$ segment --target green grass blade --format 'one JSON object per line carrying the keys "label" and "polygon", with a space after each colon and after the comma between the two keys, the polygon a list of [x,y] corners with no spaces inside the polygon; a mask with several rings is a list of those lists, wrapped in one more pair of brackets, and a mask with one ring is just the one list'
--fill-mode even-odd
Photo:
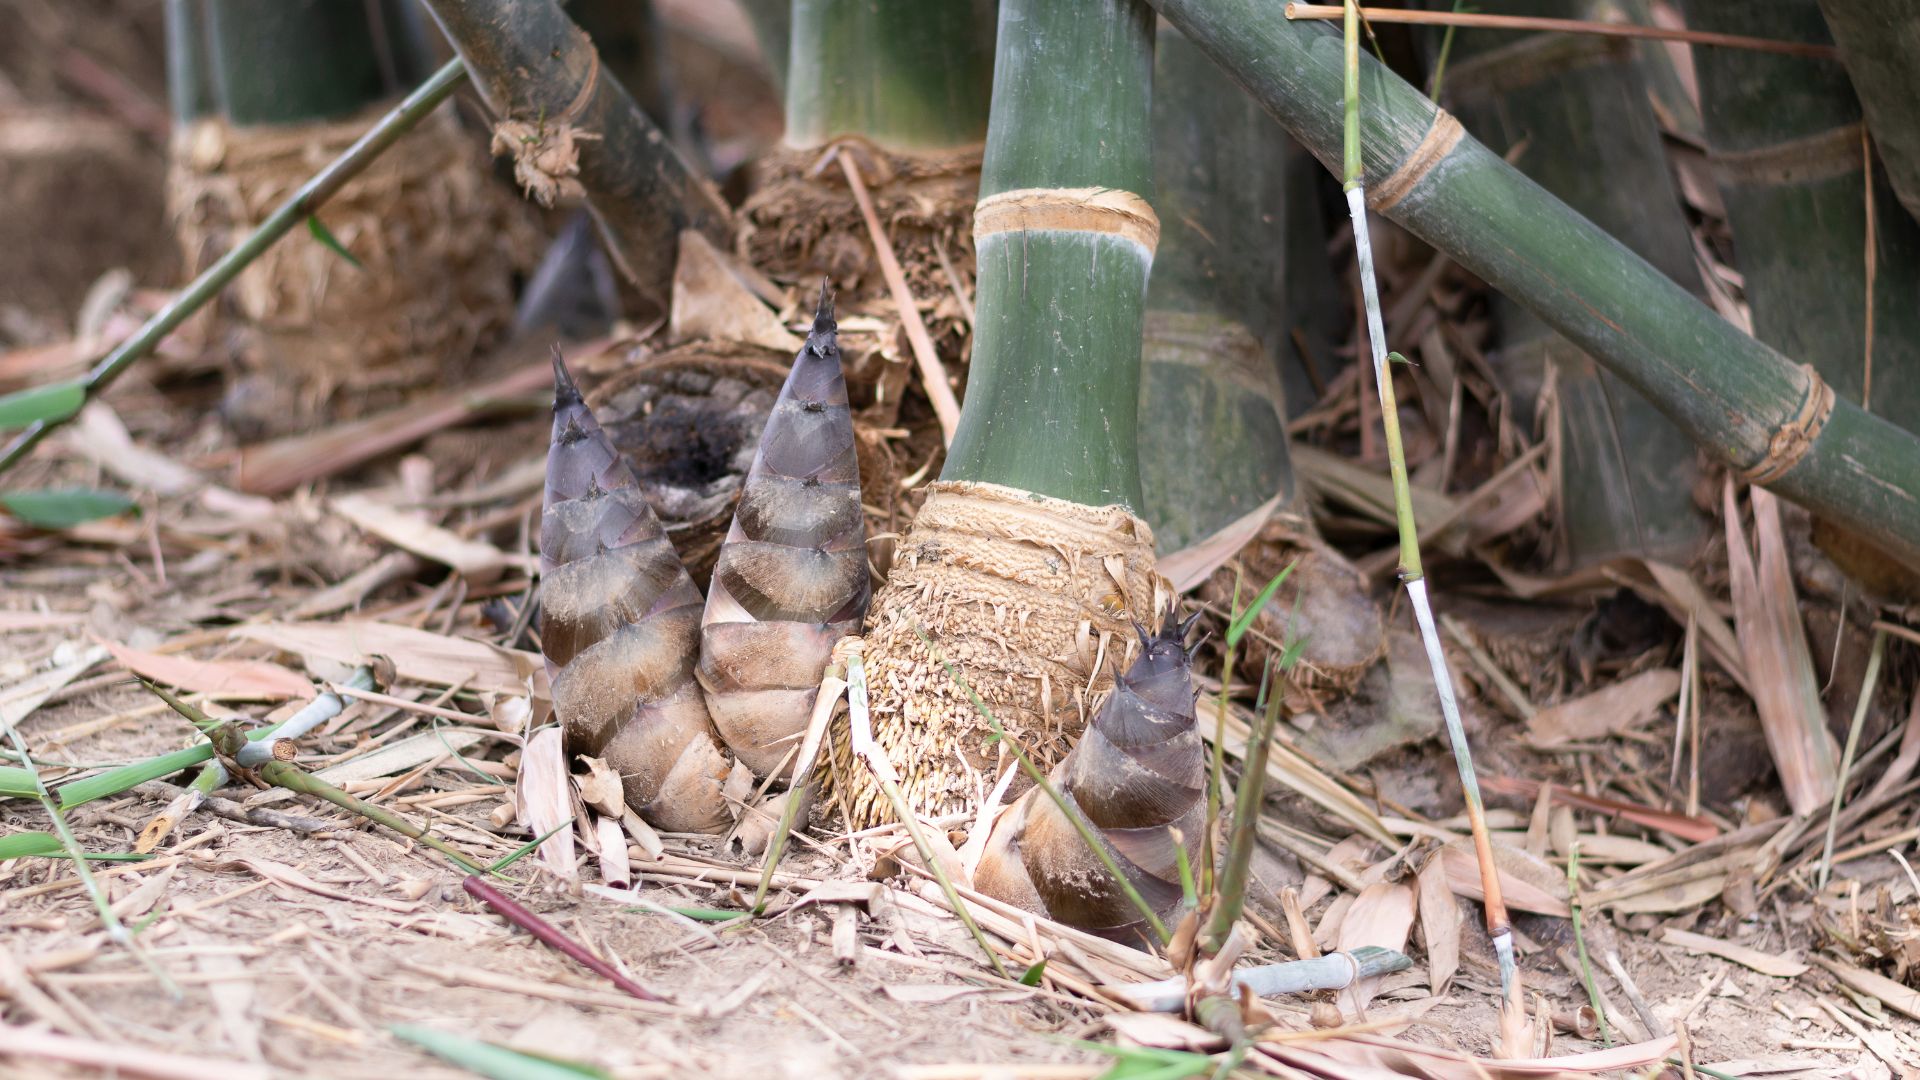
{"label": "green grass blade", "polygon": [[22,768],[6,766],[0,766],[0,798],[14,797],[23,798],[36,798],[37,792],[33,782],[33,774]]}
{"label": "green grass blade", "polygon": [[344,246],[316,216],[307,216],[306,223],[309,233],[317,241],[338,255],[357,270],[365,271],[364,265],[353,255]]}
{"label": "green grass blade", "polygon": [[0,397],[0,429],[20,428],[39,422],[51,422],[65,419],[79,410],[85,402],[85,388],[83,382],[76,380],[34,387]]}
{"label": "green grass blade", "polygon": [[455,1065],[494,1080],[611,1080],[609,1074],[597,1067],[552,1057],[532,1055],[498,1045],[415,1025],[393,1025],[388,1030],[396,1037],[421,1047]]}
{"label": "green grass blade", "polygon": [[1261,591],[1253,602],[1243,611],[1237,613],[1230,623],[1226,635],[1226,643],[1231,646],[1237,646],[1259,614],[1299,563],[1296,559],[1283,568]]}
{"label": "green grass blade", "polygon": [[48,832],[40,831],[28,831],[0,837],[0,861],[32,856],[61,855],[63,848],[59,838]]}
{"label": "green grass blade", "polygon": [[27,524],[43,529],[56,530],[65,529],[90,521],[123,513],[135,506],[131,499],[119,493],[95,489],[72,488],[38,491],[0,491],[0,507]]}

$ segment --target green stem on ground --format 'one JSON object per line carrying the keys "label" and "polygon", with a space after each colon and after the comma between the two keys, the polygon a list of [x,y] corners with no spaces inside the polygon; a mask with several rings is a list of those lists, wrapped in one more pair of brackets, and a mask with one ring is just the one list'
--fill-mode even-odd
{"label": "green stem on ground", "polygon": [[[370,128],[368,132],[304,184],[252,232],[193,281],[177,297],[101,360],[82,381],[90,399],[104,391],[134,362],[154,350],[167,335],[217,295],[255,259],[318,210],[330,197],[444,101],[466,77],[465,66],[457,59],[448,63]],[[0,454],[0,474],[20,462],[48,433],[66,421],[62,419],[37,422],[20,433]]]}

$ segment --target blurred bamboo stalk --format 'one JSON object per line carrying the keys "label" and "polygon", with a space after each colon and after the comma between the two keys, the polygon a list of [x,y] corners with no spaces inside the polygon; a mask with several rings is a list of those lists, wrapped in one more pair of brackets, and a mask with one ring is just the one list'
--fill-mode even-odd
{"label": "blurred bamboo stalk", "polygon": [[[1920,0],[1820,0],[1819,4],[1857,92],[1892,185],[1909,214],[1920,220],[1920,117],[1914,105],[1920,100]],[[1759,14],[1771,5],[1756,5],[1753,14]]]}

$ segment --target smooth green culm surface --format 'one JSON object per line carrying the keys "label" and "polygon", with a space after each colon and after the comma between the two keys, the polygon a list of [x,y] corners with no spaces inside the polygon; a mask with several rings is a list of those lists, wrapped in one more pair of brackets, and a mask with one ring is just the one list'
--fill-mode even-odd
{"label": "smooth green culm surface", "polygon": [[[977,144],[986,132],[993,51],[994,6],[990,0],[917,0],[913,2],[862,0],[793,0],[789,25],[790,41],[784,77],[788,144],[802,148],[820,146],[841,135],[860,135],[887,149],[911,152]],[[777,30],[774,19],[755,19],[764,48]]]}
{"label": "smooth green culm surface", "polygon": [[[1472,134],[1502,156],[1514,154],[1518,169],[1695,296],[1703,294],[1689,230],[1662,146],[1640,51],[1627,39],[1462,29],[1456,36],[1444,99]],[[1496,292],[1492,312],[1498,342],[1489,358],[1516,422],[1530,436],[1538,431],[1536,408],[1550,379],[1558,427],[1556,522],[1561,563],[1581,567],[1625,555],[1684,562],[1705,535],[1706,520],[1692,502],[1697,458],[1687,436],[1619,376],[1606,370],[1515,300]],[[1485,5],[1485,13],[1594,20],[1603,14],[1596,0],[1506,0]]]}
{"label": "smooth green culm surface", "polygon": [[[236,125],[284,124],[337,118],[397,93],[423,73],[422,38],[393,33],[413,16],[411,10],[388,12],[385,4],[275,0],[205,0],[206,51],[201,58],[210,64],[214,92],[225,115]],[[185,87],[184,79],[170,79],[172,87]]]}
{"label": "smooth green culm surface", "polygon": [[[1910,430],[1920,429],[1920,226],[1903,210],[1879,168],[1872,183],[1875,282],[1871,299],[1874,324],[1870,398],[1866,355],[1868,186],[1863,164],[1861,110],[1845,71],[1832,62],[1726,49],[1698,49],[1695,58],[1709,142],[1756,336],[1786,353],[1813,364],[1837,395]],[[1685,5],[1690,27],[1813,42],[1826,40],[1826,26],[1815,0],[1782,0],[1737,11],[1698,1]]]}
{"label": "smooth green culm surface", "polygon": [[[1089,505],[1142,505],[1137,438],[1143,299],[1154,252],[1133,237],[1107,232],[1062,228],[1023,228],[976,237],[977,316],[967,398],[941,478],[997,483]],[[1153,12],[1138,0],[1093,0],[1065,5],[1041,0],[1007,0],[1001,5],[992,112],[981,184],[981,199],[1008,192],[1060,190],[1107,189],[1151,200],[1152,154],[1150,116],[1154,30]]]}
{"label": "smooth green culm surface", "polygon": [[[1316,195],[1295,162],[1305,155],[1277,124],[1177,32],[1162,29],[1156,45],[1153,114],[1155,182],[1161,229],[1147,296],[1140,407],[1142,511],[1163,554],[1186,547],[1294,488],[1286,444],[1284,376],[1305,381],[1292,336],[1316,298],[1329,311],[1337,310],[1331,279],[1320,260],[1291,264],[1296,227],[1319,225]],[[1316,203],[1315,212],[1299,214],[1293,203]],[[1324,249],[1325,232],[1317,229],[1313,247]]]}
{"label": "smooth green culm surface", "polygon": [[[1920,220],[1920,0],[1820,0],[1820,7],[1840,49],[1893,187],[1910,214]],[[1754,5],[1756,11],[1772,5]]]}
{"label": "smooth green culm surface", "polygon": [[[1789,434],[1815,386],[1800,365],[1733,327],[1637,255],[1557,200],[1470,136],[1447,137],[1444,127],[1406,174],[1395,175],[1434,127],[1436,107],[1417,90],[1363,55],[1360,123],[1368,191],[1385,213],[1527,308],[1651,400],[1712,457],[1744,471],[1768,461],[1777,436],[1789,467],[1766,483],[1773,491],[1836,520],[1910,565],[1920,565],[1920,439],[1840,399],[1809,442]],[[1286,20],[1282,6],[1259,0],[1152,0],[1157,8],[1327,164],[1341,158],[1341,41],[1329,28]]]}

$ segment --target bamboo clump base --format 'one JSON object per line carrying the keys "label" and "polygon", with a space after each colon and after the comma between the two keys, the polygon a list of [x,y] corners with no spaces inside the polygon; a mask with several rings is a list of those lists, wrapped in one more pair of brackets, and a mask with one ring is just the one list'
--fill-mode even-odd
{"label": "bamboo clump base", "polygon": [[[438,385],[479,350],[499,340],[512,322],[515,276],[532,269],[543,242],[532,211],[493,178],[482,145],[445,113],[422,122],[398,151],[384,155],[333,197],[317,219],[361,265],[357,268],[312,235],[288,237],[253,262],[229,291],[229,311],[240,328],[240,373],[229,395],[229,418],[247,434],[278,433],[328,417],[348,418],[403,401],[410,390]],[[240,241],[305,179],[360,137],[377,112],[342,120],[283,127],[241,127],[203,119],[175,140],[168,195],[169,212],[189,273],[203,269]]]}
{"label": "bamboo clump base", "polygon": [[[902,775],[902,787],[915,812],[928,816],[972,811],[1013,760],[991,742],[989,725],[942,662],[950,663],[1043,770],[1054,766],[1076,742],[1113,670],[1127,663],[1139,646],[1133,623],[1147,624],[1166,607],[1171,588],[1154,571],[1153,537],[1147,525],[1120,506],[1092,507],[992,484],[936,481],[895,557],[891,579],[875,596],[865,638],[875,737]],[[891,809],[866,772],[852,762],[844,725],[836,734],[831,783],[856,830],[892,818]]]}

